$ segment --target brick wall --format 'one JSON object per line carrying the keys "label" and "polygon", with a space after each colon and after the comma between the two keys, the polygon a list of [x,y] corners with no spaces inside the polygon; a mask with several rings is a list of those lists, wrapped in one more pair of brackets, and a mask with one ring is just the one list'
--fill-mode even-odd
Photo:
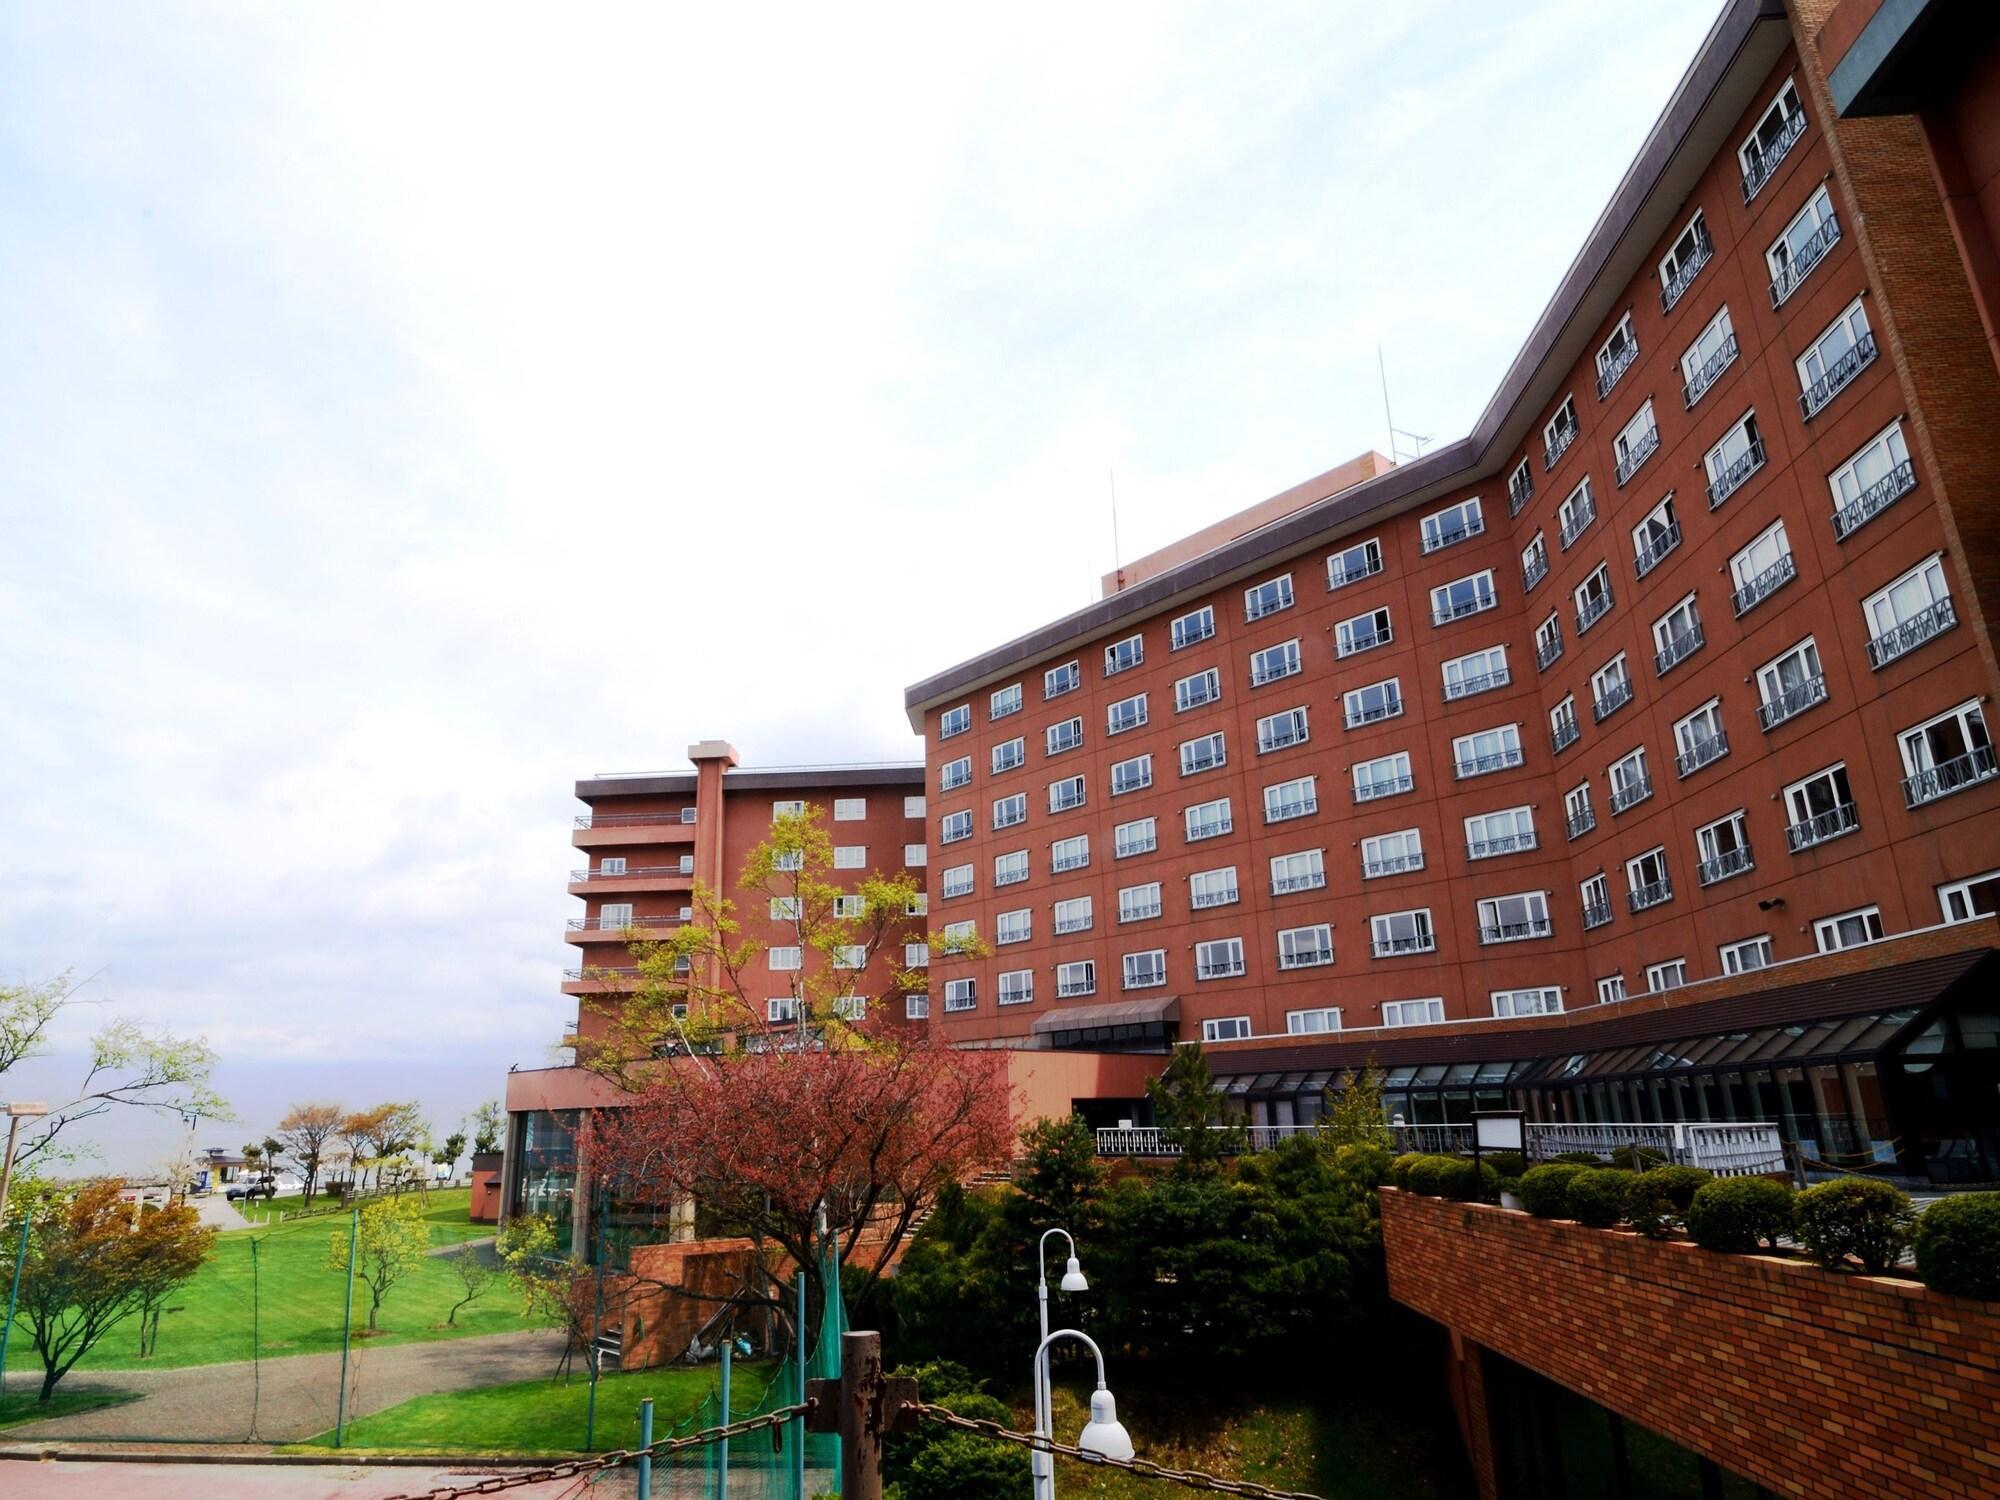
{"label": "brick wall", "polygon": [[[1489,1348],[1781,1495],[1792,1496],[2000,1497],[2000,1305],[1936,1294],[1912,1282],[1825,1272],[1807,1263],[1774,1257],[1718,1255],[1696,1247],[1384,1189],[1382,1214],[1391,1295],[1467,1341]],[[1459,1398],[1469,1411],[1484,1410],[1476,1360],[1468,1360]],[[1472,1449],[1484,1496],[1494,1494],[1483,1431],[1473,1433]]]}

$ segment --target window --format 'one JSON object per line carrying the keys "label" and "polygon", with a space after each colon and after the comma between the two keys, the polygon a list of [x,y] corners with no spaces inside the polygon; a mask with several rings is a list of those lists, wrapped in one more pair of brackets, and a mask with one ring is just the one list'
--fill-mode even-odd
{"label": "window", "polygon": [[793,1024],[798,1020],[799,1003],[796,997],[774,997],[767,999],[767,1022],[771,1024]]}
{"label": "window", "polygon": [[866,798],[836,798],[834,804],[834,821],[860,821],[866,818]]}
{"label": "window", "polygon": [[1114,796],[1121,795],[1151,786],[1153,781],[1152,757],[1149,753],[1114,763],[1111,768],[1111,791]]}
{"label": "window", "polygon": [[798,945],[771,946],[767,951],[767,960],[769,969],[776,972],[798,971],[802,968],[803,958],[803,948]]}
{"label": "window", "polygon": [[916,968],[927,967],[929,963],[929,946],[927,942],[913,942],[904,943],[904,965],[908,968]]}
{"label": "window", "polygon": [[1080,664],[1076,661],[1071,661],[1047,670],[1044,674],[1044,700],[1072,692],[1080,686]]}
{"label": "window", "polygon": [[969,705],[959,705],[942,712],[939,720],[938,739],[946,739],[968,731],[971,726],[971,710]]}
{"label": "window", "polygon": [[1617,482],[1621,488],[1661,445],[1651,400],[1647,400],[1620,431],[1613,442]]}
{"label": "window", "polygon": [[1526,892],[1478,901],[1477,906],[1481,943],[1490,944],[1548,937],[1552,931],[1545,892]]}
{"label": "window", "polygon": [[1227,797],[1197,804],[1185,810],[1185,835],[1188,843],[1229,833],[1233,828],[1230,801]]}
{"label": "window", "polygon": [[1256,585],[1244,591],[1245,620],[1254,621],[1291,606],[1293,602],[1293,587],[1291,575],[1287,574]]}
{"label": "window", "polygon": [[1273,856],[1270,860],[1270,876],[1272,895],[1281,895],[1324,888],[1325,884],[1323,851],[1314,849],[1295,853]]}
{"label": "window", "polygon": [[1681,357],[1684,403],[1690,410],[1733,363],[1740,350],[1726,304],[1702,331]]}
{"label": "window", "polygon": [[1213,667],[1178,680],[1175,685],[1176,712],[1182,712],[1220,699],[1219,671]]}
{"label": "window", "polygon": [[1863,945],[1882,939],[1884,930],[1878,907],[1869,906],[1816,921],[1814,925],[1815,938],[1820,952],[1825,953]]}
{"label": "window", "polygon": [[974,1009],[976,1004],[976,982],[972,977],[946,981],[944,988],[944,1008],[946,1012],[960,1012]]}
{"label": "window", "polygon": [[1190,904],[1192,909],[1200,910],[1236,903],[1239,899],[1237,870],[1232,866],[1218,869],[1193,873],[1190,877]]}
{"label": "window", "polygon": [[1784,799],[1790,822],[1787,832],[1788,845],[1794,853],[1856,830],[1858,826],[1858,810],[1853,799],[1843,762],[1784,788]]}
{"label": "window", "polygon": [[1802,416],[1808,421],[1824,408],[1876,357],[1877,345],[1860,298],[1855,299],[1795,362],[1801,389],[1799,400]]}
{"label": "window", "polygon": [[1708,478],[1707,489],[1709,509],[1717,509],[1763,466],[1766,456],[1754,411],[1746,413],[1705,455],[1704,464]]}
{"label": "window", "polygon": [[1362,802],[1413,790],[1409,752],[1399,751],[1390,755],[1361,762],[1352,767],[1355,802]]}
{"label": "window", "polygon": [[1417,871],[1424,868],[1425,860],[1420,830],[1413,828],[1367,837],[1361,841],[1362,869],[1364,878],[1376,878]]}
{"label": "window", "polygon": [[1673,895],[1664,847],[1657,847],[1625,863],[1630,908],[1636,913],[1663,903]]}
{"label": "window", "polygon": [[1246,1039],[1252,1035],[1251,1024],[1247,1016],[1203,1019],[1202,1031],[1204,1043]]}
{"label": "window", "polygon": [[1508,724],[1453,739],[1455,773],[1460,779],[1522,765],[1523,758],[1518,725]]}
{"label": "window", "polygon": [[949,943],[960,943],[976,938],[977,924],[975,920],[969,918],[945,923],[942,929],[943,936]]}
{"label": "window", "polygon": [[973,821],[972,814],[968,809],[944,814],[940,822],[940,842],[946,844],[970,838],[973,832]]}
{"label": "window", "polygon": [[1746,203],[1756,196],[1793,145],[1804,132],[1806,120],[1793,82],[1788,78],[1749,136],[1738,149],[1738,158],[1742,170],[1743,196]]}
{"label": "window", "polygon": [[1532,496],[1533,488],[1531,464],[1528,458],[1523,457],[1510,474],[1507,483],[1510,515],[1518,515]]}
{"label": "window", "polygon": [[1579,426],[1573,396],[1566,396],[1561,405],[1544,427],[1545,468],[1552,470],[1577,436]]}
{"label": "window", "polygon": [[1626,999],[1626,988],[1623,974],[1615,974],[1596,980],[1597,996],[1599,1003],[1608,1003]]}
{"label": "window", "polygon": [[1472,498],[1447,507],[1422,518],[1420,525],[1423,553],[1430,553],[1466,540],[1483,532],[1484,526],[1480,500]]}
{"label": "window", "polygon": [[1760,668],[1756,674],[1760,697],[1759,712],[1760,725],[1766,731],[1827,698],[1827,686],[1814,638],[1810,636]]}
{"label": "window", "polygon": [[1199,942],[1195,944],[1197,981],[1240,976],[1246,971],[1242,941],[1238,936]]}
{"label": "window", "polygon": [[1388,608],[1383,607],[1340,622],[1336,627],[1336,654],[1341,658],[1387,644],[1393,637]]}
{"label": "window", "polygon": [[1976,876],[1947,883],[1937,888],[1943,920],[1948,923],[1966,922],[2000,910],[2000,869]]}
{"label": "window", "polygon": [[1442,663],[1443,694],[1446,700],[1451,701],[1506,685],[1510,679],[1505,646],[1492,646]]}
{"label": "window", "polygon": [[1785,525],[1780,519],[1731,557],[1730,571],[1735,587],[1731,598],[1734,614],[1741,616],[1795,576],[1796,568]]}
{"label": "window", "polygon": [[941,791],[947,792],[970,783],[972,776],[972,762],[970,756],[964,756],[944,763],[940,769],[939,785]]}
{"label": "window", "polygon": [[1083,834],[1055,841],[1051,846],[1052,872],[1060,873],[1088,866],[1089,852],[1088,834]]}
{"label": "window", "polygon": [[1263,788],[1264,818],[1267,824],[1279,822],[1313,814],[1317,811],[1316,776],[1304,776]]}
{"label": "window", "polygon": [[1674,508],[1674,495],[1670,491],[1632,531],[1637,576],[1644,577],[1669,553],[1680,545],[1682,534]]}
{"label": "window", "polygon": [[601,856],[599,860],[598,875],[609,877],[621,877],[627,874],[628,865],[626,856]]}
{"label": "window", "polygon": [[1679,775],[1685,777],[1728,753],[1729,744],[1723,727],[1719,699],[1713,699],[1675,723],[1674,730],[1677,752],[1676,766]]}
{"label": "window", "polygon": [[868,955],[866,946],[861,944],[844,944],[835,946],[833,950],[833,967],[840,969],[860,969],[866,965]]}
{"label": "window", "polygon": [[1096,989],[1094,960],[1081,960],[1060,963],[1056,965],[1057,988],[1058,998],[1074,998],[1094,994]]}
{"label": "window", "polygon": [[1019,909],[997,913],[995,919],[994,940],[997,945],[1006,945],[1030,940],[1032,935],[1032,909]]}
{"label": "window", "polygon": [[1637,358],[1638,346],[1632,323],[1630,311],[1622,316],[1596,354],[1597,392],[1601,400]]}
{"label": "window", "polygon": [[1573,839],[1594,828],[1596,823],[1594,811],[1592,806],[1590,784],[1586,781],[1564,794],[1565,813],[1568,836]]}
{"label": "window", "polygon": [[1055,755],[1081,746],[1083,742],[1083,720],[1078,716],[1048,726],[1045,731],[1045,750],[1048,755]]}
{"label": "window", "polygon": [[1835,508],[1832,521],[1837,540],[1842,540],[1915,486],[1914,471],[1899,421],[1881,432],[1828,478]]}
{"label": "window", "polygon": [[991,813],[991,826],[995,831],[1023,823],[1026,819],[1026,796],[1024,792],[1017,792],[993,801]]}
{"label": "window", "polygon": [[1873,636],[1868,645],[1871,666],[1878,669],[1956,625],[1956,616],[1940,555],[1933,555],[1864,602],[1864,613]]}
{"label": "window", "polygon": [[1494,608],[1497,602],[1492,571],[1488,569],[1431,589],[1431,602],[1434,625],[1440,625],[1476,613]]}
{"label": "window", "polygon": [[1608,612],[1613,602],[1608,568],[1601,564],[1574,591],[1573,597],[1576,609],[1576,623],[1579,634],[1584,633]]}
{"label": "window", "polygon": [[1093,924],[1093,899],[1090,895],[1057,901],[1054,905],[1054,931],[1058,936],[1089,930]]}
{"label": "window", "polygon": [[1774,960],[1772,940],[1767,934],[1720,946],[1718,951],[1723,975],[1733,976],[1750,972],[1770,966]]}
{"label": "window", "polygon": [[1114,857],[1125,858],[1151,852],[1157,848],[1156,818],[1147,817],[1115,825],[1114,834]]}
{"label": "window", "polygon": [[994,862],[994,885],[1003,886],[1024,881],[1029,878],[1029,856],[1027,851],[1021,850],[997,855]]}
{"label": "window", "polygon": [[1607,877],[1601,872],[1581,882],[1579,888],[1582,925],[1586,931],[1608,924],[1613,918],[1609,895]]}
{"label": "window", "polygon": [[[633,903],[605,903],[600,906],[597,925],[600,930],[620,931],[633,925]],[[773,916],[778,916],[774,909]]]}
{"label": "window", "polygon": [[1329,591],[1341,588],[1382,571],[1383,559],[1379,541],[1372,538],[1330,555],[1327,560],[1327,584]]}
{"label": "window", "polygon": [[1260,686],[1297,673],[1302,669],[1300,642],[1295,639],[1252,652],[1250,659],[1250,676],[1252,686]]}
{"label": "window", "polygon": [[838,895],[833,898],[832,914],[836,920],[856,920],[862,918],[866,911],[866,899],[859,895]]}
{"label": "window", "polygon": [[1646,969],[1648,992],[1658,993],[1682,987],[1687,983],[1686,963],[1684,958],[1676,958],[1662,963],[1650,965]]}
{"label": "window", "polygon": [[1523,806],[1496,812],[1471,816],[1464,819],[1468,859],[1482,859],[1531,850],[1537,846],[1531,807]]}
{"label": "window", "polygon": [[1258,750],[1260,754],[1270,752],[1306,742],[1309,737],[1307,707],[1299,706],[1257,720]]}
{"label": "window", "polygon": [[1142,635],[1134,635],[1107,646],[1104,651],[1104,675],[1112,676],[1142,664],[1144,660],[1144,640]]}
{"label": "window", "polygon": [[920,820],[926,816],[926,799],[920,795],[913,795],[904,797],[904,815],[906,819],[915,819]]}
{"label": "window", "polygon": [[1114,735],[1145,725],[1149,719],[1147,694],[1141,693],[1112,703],[1107,707],[1107,734]]}
{"label": "window", "polygon": [[991,747],[991,770],[995,775],[1020,766],[1025,762],[1025,737],[1016,737]]}
{"label": "window", "polygon": [[1023,705],[1023,692],[1021,683],[1015,683],[991,692],[989,699],[989,720],[997,720],[1019,712]]}
{"label": "window", "polygon": [[1822,184],[1816,188],[1806,204],[1788,225],[1785,231],[1766,251],[1767,265],[1771,274],[1770,297],[1774,307],[1782,305],[1839,240],[1841,231],[1826,187]]}
{"label": "window", "polygon": [[1343,697],[1345,727],[1354,728],[1399,716],[1403,711],[1399,679],[1392,678],[1348,691]]}
{"label": "window", "polygon": [[1524,592],[1532,590],[1549,572],[1549,561],[1544,534],[1537,529],[1528,545],[1520,554]]}
{"label": "window", "polygon": [[1563,550],[1567,550],[1594,520],[1597,513],[1590,481],[1587,474],[1569,495],[1558,505],[1559,538]]}
{"label": "window", "polygon": [[1072,810],[1085,804],[1086,796],[1085,776],[1078,775],[1050,783],[1047,788],[1048,808],[1051,814]]}
{"label": "window", "polygon": [[929,996],[927,992],[905,992],[905,1015],[907,1020],[920,1020],[927,1019],[929,1015]]}
{"label": "window", "polygon": [[1335,1006],[1311,1009],[1288,1011],[1286,1018],[1287,1033],[1295,1035],[1318,1034],[1341,1030],[1340,1009]]}
{"label": "window", "polygon": [[1980,703],[1974,699],[1902,732],[1897,738],[1906,776],[1903,786],[1907,806],[1914,808],[1964,790],[2000,773]]}
{"label": "window", "polygon": [[1435,942],[1429,908],[1370,916],[1371,944],[1374,957],[1380,958],[1435,951]]}
{"label": "window", "polygon": [[1024,970],[999,972],[996,983],[997,1003],[1001,1006],[1033,1002],[1033,970]]}
{"label": "window", "polygon": [[1162,912],[1161,886],[1158,881],[1119,889],[1118,920],[1122,923],[1158,918]]}
{"label": "window", "polygon": [[806,803],[801,799],[790,799],[786,800],[775,800],[772,804],[772,822],[784,817],[796,817],[804,815]]}
{"label": "window", "polygon": [[1712,254],[1712,244],[1701,212],[1697,211],[1684,229],[1677,235],[1659,264],[1658,272],[1662,287],[1661,295],[1663,310],[1671,310]]}
{"label": "window", "polygon": [[1545,987],[1495,991],[1490,993],[1494,1016],[1498,1018],[1559,1013],[1563,1010],[1560,987]]}
{"label": "window", "polygon": [[911,894],[906,901],[905,915],[914,917],[928,915],[928,897],[927,893],[920,891]]}
{"label": "window", "polygon": [[1165,953],[1163,949],[1122,955],[1123,986],[1126,990],[1160,986],[1166,983]]}
{"label": "window", "polygon": [[1562,655],[1563,647],[1559,615],[1552,611],[1536,629],[1536,641],[1538,670],[1544,670]]}
{"label": "window", "polygon": [[1422,999],[1383,1002],[1381,1009],[1381,1023],[1384,1028],[1443,1023],[1444,1018],[1442,998]]}
{"label": "window", "polygon": [[1278,934],[1279,969],[1295,969],[1331,965],[1334,961],[1331,925],[1323,923],[1299,928],[1281,929]]}
{"label": "window", "polygon": [[1559,753],[1580,739],[1580,726],[1577,714],[1574,694],[1565,696],[1549,711],[1552,751]]}
{"label": "window", "polygon": [[1655,663],[1657,672],[1663,675],[1691,655],[1705,643],[1695,595],[1691,593],[1678,602],[1664,615],[1654,622],[1652,629],[1656,648]]}
{"label": "window", "polygon": [[1170,649],[1177,651],[1213,636],[1215,632],[1214,612],[1212,606],[1204,606],[1199,609],[1175,618],[1170,625]]}
{"label": "window", "polygon": [[1226,748],[1224,732],[1217,731],[1181,743],[1179,747],[1179,759],[1180,775],[1187,776],[1213,769],[1226,764]]}
{"label": "window", "polygon": [[945,899],[970,894],[974,888],[973,868],[970,863],[946,868],[941,873],[941,894]]}
{"label": "window", "polygon": [[1653,790],[1647,768],[1645,749],[1642,745],[1610,765],[1607,778],[1611,789],[1610,805],[1614,816],[1651,797]]}

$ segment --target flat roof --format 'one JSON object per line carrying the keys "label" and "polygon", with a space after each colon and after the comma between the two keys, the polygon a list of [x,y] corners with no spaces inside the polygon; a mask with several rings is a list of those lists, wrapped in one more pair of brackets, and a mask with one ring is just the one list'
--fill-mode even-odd
{"label": "flat roof", "polygon": [[[922,786],[926,771],[922,761],[899,761],[726,769],[723,779],[725,795],[734,791],[757,791],[884,786]],[[575,782],[575,796],[585,801],[625,795],[693,794],[697,781],[697,771],[608,773]]]}

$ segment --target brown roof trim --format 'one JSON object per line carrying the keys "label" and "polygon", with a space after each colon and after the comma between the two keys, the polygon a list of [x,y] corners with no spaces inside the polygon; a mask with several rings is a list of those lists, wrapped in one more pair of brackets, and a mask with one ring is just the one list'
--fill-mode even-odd
{"label": "brown roof trim", "polygon": [[[861,787],[922,787],[926,771],[922,761],[891,764],[727,770],[724,775],[724,794],[742,791],[841,789]],[[575,784],[575,797],[586,801],[621,796],[695,793],[698,773],[689,771],[649,775],[602,777],[578,780]]]}
{"label": "brown roof trim", "polygon": [[1298,550],[1386,511],[1402,510],[1495,473],[1510,460],[1585,340],[1636,270],[1639,258],[1664,229],[1645,224],[1648,212],[1677,213],[1683,204],[1675,185],[1684,176],[1689,186],[1708,156],[1692,163],[1682,153],[1753,42],[1768,43],[1768,55],[1739,81],[1745,89],[1761,78],[1790,35],[1782,0],[1731,0],[1718,19],[1469,436],[1382,475],[1351,486],[1175,568],[906,688],[906,713],[921,733],[923,711],[1039,657],[1052,654],[1246,572],[1265,560]]}

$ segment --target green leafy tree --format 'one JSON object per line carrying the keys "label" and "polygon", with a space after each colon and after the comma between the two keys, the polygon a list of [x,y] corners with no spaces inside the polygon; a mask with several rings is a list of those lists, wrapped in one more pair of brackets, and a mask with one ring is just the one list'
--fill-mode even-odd
{"label": "green leafy tree", "polygon": [[439,1149],[437,1160],[453,1168],[464,1153],[467,1140],[466,1133],[462,1129],[453,1132],[446,1137]]}
{"label": "green leafy tree", "polygon": [[1361,1146],[1390,1150],[1393,1144],[1393,1135],[1387,1123],[1383,1100],[1383,1075],[1371,1059],[1360,1071],[1352,1075],[1344,1089],[1338,1090],[1328,1085],[1321,1129],[1331,1146]]}
{"label": "green leafy tree", "polygon": [[[410,1198],[396,1197],[373,1200],[359,1210],[359,1225],[353,1232],[353,1274],[368,1286],[371,1295],[366,1328],[372,1332],[377,1329],[379,1309],[394,1286],[421,1267],[430,1245],[421,1203]],[[349,1270],[350,1230],[334,1230],[330,1236],[326,1269],[342,1272]]]}
{"label": "green leafy tree", "polygon": [[488,1100],[474,1110],[468,1120],[471,1136],[471,1149],[474,1154],[488,1154],[500,1150],[500,1142],[505,1124],[505,1111],[498,1100]]}
{"label": "green leafy tree", "polygon": [[1096,1135],[1082,1119],[1074,1114],[1058,1119],[1039,1119],[1024,1127],[1020,1135],[1020,1156],[1015,1175],[1017,1216],[1021,1230],[1038,1236],[1045,1228],[1060,1227],[1080,1236],[1094,1227],[1107,1174],[1096,1154]]}
{"label": "green leafy tree", "polygon": [[444,1257],[459,1285],[460,1295],[448,1313],[447,1326],[455,1326],[457,1312],[488,1292],[501,1274],[500,1267],[487,1253],[486,1247],[470,1240],[458,1245]]}
{"label": "green leafy tree", "polygon": [[1242,1153],[1248,1141],[1239,1121],[1228,1111],[1226,1094],[1213,1080],[1199,1042],[1178,1045],[1162,1076],[1147,1081],[1148,1094],[1163,1138],[1180,1151],[1175,1170],[1183,1175],[1216,1172],[1225,1158]]}
{"label": "green leafy tree", "polygon": [[317,1187],[322,1167],[329,1161],[345,1112],[341,1105],[330,1103],[306,1103],[292,1106],[280,1121],[275,1138],[281,1148],[298,1166],[303,1178],[303,1200],[309,1205]]}

